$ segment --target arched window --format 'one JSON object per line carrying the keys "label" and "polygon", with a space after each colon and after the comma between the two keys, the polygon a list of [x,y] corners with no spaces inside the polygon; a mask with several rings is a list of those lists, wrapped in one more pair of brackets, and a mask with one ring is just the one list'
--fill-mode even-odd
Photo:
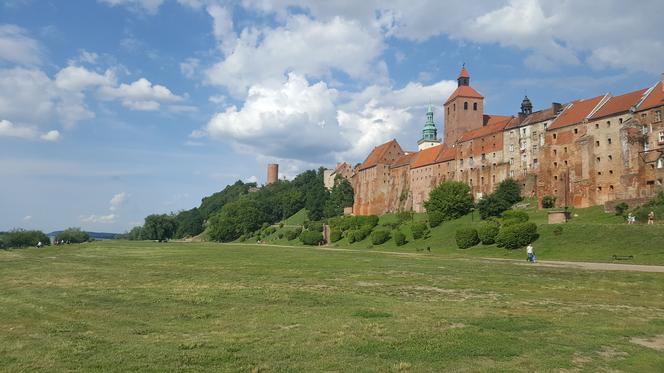
{"label": "arched window", "polygon": [[464,110],[468,110],[468,102],[464,102]]}
{"label": "arched window", "polygon": [[473,103],[473,110],[476,111],[477,111],[477,103],[475,103],[477,102]]}

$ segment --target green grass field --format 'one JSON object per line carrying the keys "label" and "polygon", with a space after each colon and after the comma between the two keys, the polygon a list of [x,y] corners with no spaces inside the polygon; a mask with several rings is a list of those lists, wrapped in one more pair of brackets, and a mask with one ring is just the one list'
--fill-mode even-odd
{"label": "green grass field", "polygon": [[0,251],[0,371],[169,371],[182,370],[288,372],[336,371],[340,372],[409,371],[661,371],[664,361],[661,343],[650,348],[634,343],[636,338],[646,339],[664,335],[664,275],[653,273],[589,271],[485,261],[468,255],[461,257],[422,254],[398,255],[372,251],[346,252],[303,248],[281,248],[189,243],[163,243],[111,241],[61,247]]}

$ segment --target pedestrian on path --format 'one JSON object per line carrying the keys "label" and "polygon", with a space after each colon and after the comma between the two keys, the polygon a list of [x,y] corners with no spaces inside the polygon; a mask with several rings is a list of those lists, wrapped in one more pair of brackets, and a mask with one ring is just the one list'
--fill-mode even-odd
{"label": "pedestrian on path", "polygon": [[527,247],[527,261],[533,263],[534,263],[536,259],[535,257],[534,250],[532,244],[529,244]]}

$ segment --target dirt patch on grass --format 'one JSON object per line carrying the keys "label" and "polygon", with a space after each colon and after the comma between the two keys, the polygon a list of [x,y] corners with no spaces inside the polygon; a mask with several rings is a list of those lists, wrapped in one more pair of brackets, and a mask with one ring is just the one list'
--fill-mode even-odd
{"label": "dirt patch on grass", "polygon": [[661,351],[664,351],[664,335],[658,335],[653,337],[647,338],[638,338],[634,337],[629,341],[638,345]]}
{"label": "dirt patch on grass", "polygon": [[592,358],[589,357],[578,353],[575,353],[572,358],[572,363],[575,365],[583,365],[592,362]]}
{"label": "dirt patch on grass", "polygon": [[617,350],[615,348],[608,346],[603,346],[602,349],[598,353],[600,356],[606,359],[621,359],[626,357],[629,355],[626,352]]}

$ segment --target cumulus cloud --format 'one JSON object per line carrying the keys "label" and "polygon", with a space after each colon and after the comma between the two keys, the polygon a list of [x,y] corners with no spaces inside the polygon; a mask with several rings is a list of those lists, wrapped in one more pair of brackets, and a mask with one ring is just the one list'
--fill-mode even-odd
{"label": "cumulus cloud", "polygon": [[194,58],[189,58],[184,61],[185,62],[180,63],[180,70],[182,74],[186,77],[190,79],[193,79],[196,73],[199,66],[200,61],[198,59]]}
{"label": "cumulus cloud", "polygon": [[36,129],[32,127],[15,125],[14,123],[6,120],[0,120],[0,137],[9,137],[27,140],[35,140],[39,139],[51,142],[60,140],[60,134],[56,129],[45,133],[41,133]]}
{"label": "cumulus cloud", "polygon": [[149,111],[159,110],[161,103],[174,103],[182,101],[183,98],[174,94],[166,86],[152,84],[149,80],[142,78],[130,84],[124,83],[117,87],[107,86],[101,86],[99,93],[100,98],[104,100],[120,100],[123,106],[134,110]]}
{"label": "cumulus cloud", "polygon": [[292,71],[307,77],[318,77],[329,76],[334,72],[342,72],[353,78],[368,81],[385,75],[384,65],[377,64],[376,60],[384,48],[383,40],[378,34],[364,28],[359,22],[336,17],[326,22],[320,22],[303,15],[290,16],[285,25],[272,29],[246,29],[242,31],[233,48],[224,59],[207,70],[207,79],[209,83],[226,87],[233,94],[238,97],[244,97],[248,88],[254,85],[280,84],[284,81],[285,73]]}
{"label": "cumulus cloud", "polygon": [[165,0],[99,0],[100,2],[105,3],[111,6],[125,6],[132,10],[139,11],[144,11],[151,14],[155,14],[158,10]]}
{"label": "cumulus cloud", "polygon": [[79,220],[83,223],[104,224],[111,224],[115,222],[116,220],[116,215],[114,214],[102,215],[97,215],[91,214],[93,215],[85,216],[81,216]]}
{"label": "cumulus cloud", "polygon": [[115,194],[110,201],[110,209],[111,211],[115,211],[123,205],[125,204],[129,196],[126,192],[122,192],[121,193]]}
{"label": "cumulus cloud", "polygon": [[23,65],[36,65],[41,62],[42,52],[41,48],[38,42],[30,37],[24,29],[14,25],[0,25],[0,59],[8,62]]}

